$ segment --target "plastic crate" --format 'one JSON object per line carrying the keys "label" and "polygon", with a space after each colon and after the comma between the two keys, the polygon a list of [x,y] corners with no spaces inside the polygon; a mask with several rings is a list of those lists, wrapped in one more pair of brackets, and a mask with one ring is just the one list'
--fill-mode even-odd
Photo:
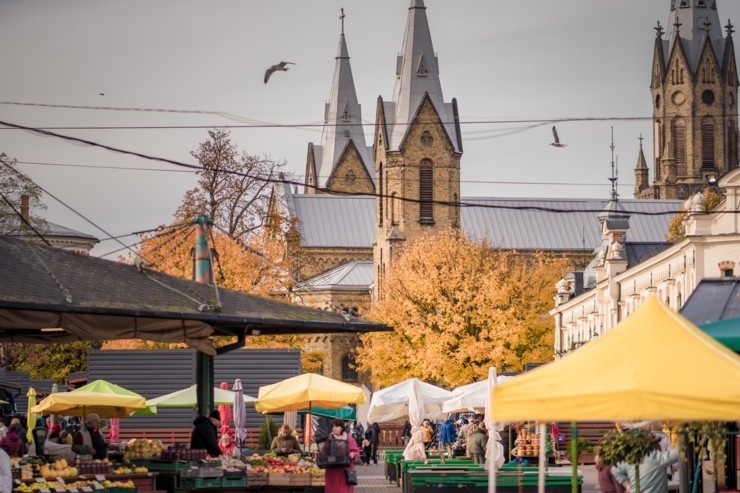
{"label": "plastic crate", "polygon": [[247,485],[247,481],[246,476],[238,477],[231,477],[225,476],[221,478],[221,485],[223,488],[246,487]]}
{"label": "plastic crate", "polygon": [[324,456],[320,455],[316,457],[316,464],[318,468],[346,467],[350,465],[350,460],[348,455],[344,455],[336,456],[328,455]]}
{"label": "plastic crate", "polygon": [[220,488],[222,484],[222,477],[214,478],[204,478],[196,477],[192,478],[184,477],[179,478],[179,486],[182,488]]}
{"label": "plastic crate", "polygon": [[192,467],[195,463],[188,461],[178,461],[155,459],[150,459],[146,465],[147,468],[152,471],[178,471]]}
{"label": "plastic crate", "polygon": [[180,470],[180,476],[184,478],[219,478],[224,476],[224,470],[219,467],[212,467],[192,467],[188,469],[184,469]]}

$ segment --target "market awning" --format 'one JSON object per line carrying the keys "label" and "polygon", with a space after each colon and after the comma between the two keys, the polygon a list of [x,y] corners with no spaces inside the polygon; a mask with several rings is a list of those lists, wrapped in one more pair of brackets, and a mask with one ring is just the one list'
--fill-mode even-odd
{"label": "market awning", "polygon": [[740,357],[705,333],[652,295],[634,312],[613,329],[555,362],[540,367],[495,386],[493,390],[492,413],[495,421],[627,421],[631,420],[734,421],[740,419]]}
{"label": "market awning", "polygon": [[216,354],[210,338],[217,335],[245,336],[302,333],[354,333],[391,330],[387,326],[336,313],[227,290],[170,276],[148,269],[97,258],[85,256],[14,237],[0,236],[0,300],[0,342],[57,343],[87,340],[142,339],[158,342],[183,343],[211,355]]}
{"label": "market awning", "polygon": [[714,339],[736,352],[740,352],[740,318],[732,318],[699,325],[700,328]]}
{"label": "market awning", "polygon": [[336,418],[348,421],[356,420],[356,410],[350,406],[345,406],[337,409],[328,409],[317,407],[312,407],[309,409],[303,409],[298,411],[299,414],[310,414],[314,416],[320,416],[330,418]]}

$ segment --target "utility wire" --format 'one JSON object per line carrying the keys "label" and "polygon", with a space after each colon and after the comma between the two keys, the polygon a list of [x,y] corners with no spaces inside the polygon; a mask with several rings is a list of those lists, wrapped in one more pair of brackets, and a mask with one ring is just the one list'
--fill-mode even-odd
{"label": "utility wire", "polygon": [[[467,202],[432,201],[374,193],[364,193],[344,192],[316,186],[280,177],[276,178],[257,176],[230,170],[223,170],[214,168],[210,171],[219,171],[268,183],[306,187],[322,193],[340,196],[385,198],[404,202],[422,204],[420,203],[473,208],[483,208],[517,210],[530,210],[560,214],[569,213],[600,213],[601,209],[588,210],[583,208],[579,210],[529,205],[529,206],[497,204],[483,204]],[[193,170],[204,171],[204,167],[174,160],[119,148],[80,138],[56,133],[45,129],[29,127],[0,120],[0,125],[24,130],[46,136],[56,137],[70,142],[87,145],[104,149],[121,154],[130,155],[153,161],[171,164]],[[630,214],[651,216],[674,215],[679,211],[631,211]],[[108,235],[112,236],[97,225],[92,224]],[[53,195],[49,195],[56,199]]]}

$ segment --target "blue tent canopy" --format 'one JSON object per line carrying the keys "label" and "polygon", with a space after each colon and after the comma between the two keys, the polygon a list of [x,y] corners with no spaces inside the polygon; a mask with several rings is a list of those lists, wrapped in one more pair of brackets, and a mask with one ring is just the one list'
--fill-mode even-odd
{"label": "blue tent canopy", "polygon": [[[312,415],[330,418],[338,418],[347,421],[351,421],[356,419],[356,412],[354,408],[350,406],[346,406],[336,409],[328,409],[317,407],[311,407],[310,412]],[[309,408],[297,411],[300,414],[309,414]]]}

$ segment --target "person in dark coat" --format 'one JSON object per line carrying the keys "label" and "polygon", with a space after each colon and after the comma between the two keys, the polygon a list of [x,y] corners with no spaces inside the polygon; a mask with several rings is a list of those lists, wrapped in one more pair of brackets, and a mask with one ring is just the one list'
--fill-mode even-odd
{"label": "person in dark coat", "polygon": [[407,420],[404,425],[404,426],[402,430],[402,436],[403,444],[405,445],[410,441],[411,437],[412,427],[409,421]]}
{"label": "person in dark coat", "polygon": [[17,427],[11,426],[4,437],[0,441],[0,447],[11,457],[22,457],[25,453],[25,446],[21,438],[19,431]]}
{"label": "person in dark coat", "polygon": [[440,452],[441,454],[444,448],[446,448],[448,457],[452,458],[452,445],[457,438],[457,433],[455,427],[454,421],[451,419],[447,419],[442,426],[440,437]]}
{"label": "person in dark coat", "polygon": [[220,416],[218,410],[213,410],[208,417],[202,416],[195,419],[193,423],[194,427],[192,432],[190,446],[191,449],[205,449],[210,457],[219,457],[221,453],[218,442],[218,430],[220,426]]}
{"label": "person in dark coat", "polygon": [[378,462],[379,431],[380,429],[378,423],[373,423],[368,425],[368,427],[365,433],[365,438],[370,442],[371,446],[371,458],[375,464],[379,463]]}

